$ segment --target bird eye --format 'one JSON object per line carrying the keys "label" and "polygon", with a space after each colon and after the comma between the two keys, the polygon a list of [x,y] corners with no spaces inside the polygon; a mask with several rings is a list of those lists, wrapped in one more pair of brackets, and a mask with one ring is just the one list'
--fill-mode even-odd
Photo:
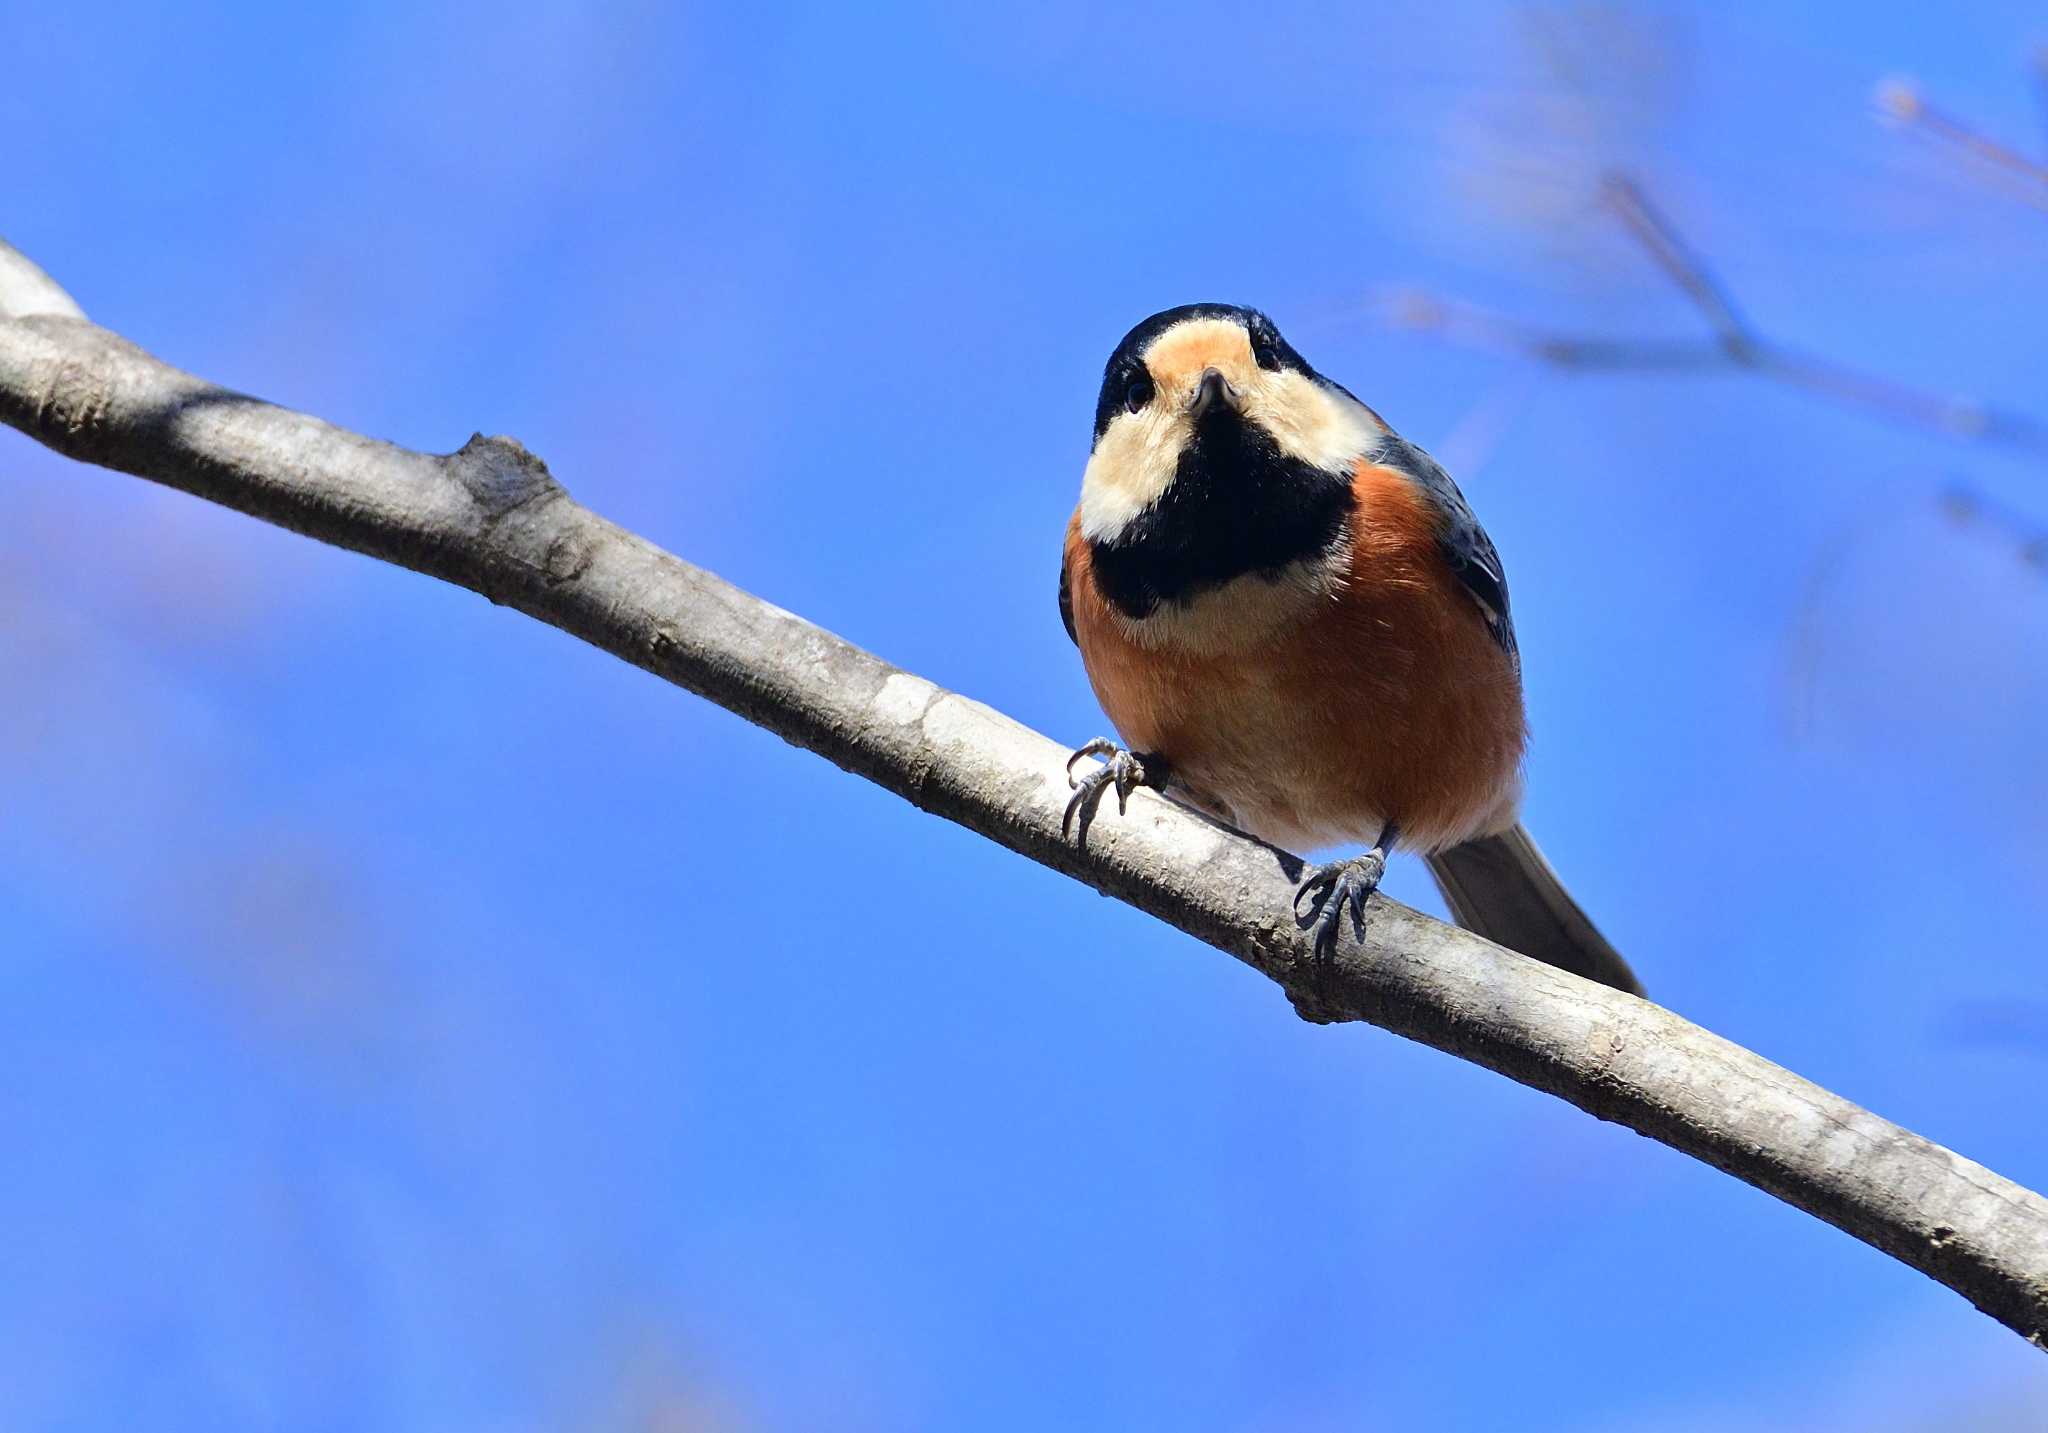
{"label": "bird eye", "polygon": [[1153,383],[1148,374],[1141,373],[1131,381],[1125,392],[1125,402],[1127,410],[1135,414],[1152,401],[1155,392]]}
{"label": "bird eye", "polygon": [[1257,366],[1270,371],[1279,371],[1285,365],[1285,344],[1270,321],[1261,317],[1248,328],[1251,351]]}

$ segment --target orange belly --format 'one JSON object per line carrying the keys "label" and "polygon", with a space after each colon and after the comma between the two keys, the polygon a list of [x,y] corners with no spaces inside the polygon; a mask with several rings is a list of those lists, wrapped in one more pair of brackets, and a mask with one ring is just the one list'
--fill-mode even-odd
{"label": "orange belly", "polygon": [[[1129,749],[1166,756],[1176,784],[1194,801],[1260,838],[1294,850],[1376,840],[1384,822],[1398,823],[1404,846],[1430,851],[1514,823],[1525,729],[1519,674],[1437,548],[1435,519],[1423,494],[1402,474],[1363,464],[1355,480],[1350,558],[1321,592],[1307,592],[1277,617],[1270,597],[1254,592],[1261,622],[1232,641],[1226,612],[1181,625],[1195,641],[1137,631],[1096,593],[1079,524],[1069,525],[1066,554],[1077,639],[1097,698]],[[1196,599],[1197,603],[1227,601],[1228,591]]]}

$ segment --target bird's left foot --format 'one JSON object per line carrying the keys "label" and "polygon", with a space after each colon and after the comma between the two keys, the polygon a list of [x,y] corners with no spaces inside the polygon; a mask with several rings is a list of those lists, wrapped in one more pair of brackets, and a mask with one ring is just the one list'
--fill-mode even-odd
{"label": "bird's left foot", "polygon": [[[1119,816],[1125,813],[1129,793],[1140,786],[1164,789],[1168,764],[1158,755],[1140,756],[1120,748],[1106,738],[1097,737],[1076,750],[1067,762],[1068,783],[1074,792],[1061,819],[1063,839],[1078,815],[1078,836],[1082,841],[1106,790],[1113,788],[1117,795]],[[1107,758],[1102,765],[1076,780],[1071,770],[1076,762],[1091,756]]]}
{"label": "bird's left foot", "polygon": [[1370,850],[1354,858],[1329,863],[1312,869],[1298,888],[1293,905],[1298,926],[1304,930],[1313,929],[1313,952],[1318,962],[1327,962],[1333,957],[1346,910],[1350,910],[1355,938],[1364,938],[1366,900],[1377,890],[1386,868],[1387,848],[1393,839],[1390,831]]}

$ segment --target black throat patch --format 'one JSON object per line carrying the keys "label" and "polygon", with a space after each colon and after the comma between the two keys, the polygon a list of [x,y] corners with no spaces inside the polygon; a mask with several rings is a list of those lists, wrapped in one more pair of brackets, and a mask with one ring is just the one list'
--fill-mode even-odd
{"label": "black throat patch", "polygon": [[1349,475],[1334,474],[1284,454],[1263,428],[1219,407],[1204,416],[1179,459],[1175,478],[1161,498],[1109,542],[1091,542],[1092,571],[1101,594],[1125,616],[1141,620],[1163,603],[1182,602],[1250,573],[1276,580],[1290,564],[1325,553],[1347,523],[1354,501]]}

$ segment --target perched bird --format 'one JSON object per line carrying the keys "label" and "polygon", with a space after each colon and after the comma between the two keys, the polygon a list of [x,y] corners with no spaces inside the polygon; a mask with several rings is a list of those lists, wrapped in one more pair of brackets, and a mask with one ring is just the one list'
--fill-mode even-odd
{"label": "perched bird", "polygon": [[1494,546],[1445,470],[1345,389],[1316,372],[1259,311],[1201,303],[1160,312],[1134,327],[1110,356],[1096,409],[1093,446],[1065,543],[1058,599],[1099,701],[1125,745],[1098,737],[1073,755],[1107,759],[1078,781],[1067,815],[1085,832],[1105,792],[1155,786],[1264,840],[1295,851],[1361,842],[1364,854],[1311,869],[1296,894],[1295,913],[1322,959],[1332,955],[1347,911],[1362,938],[1366,904],[1396,846],[1422,853],[1459,924],[1515,950],[1613,986],[1640,993],[1632,972],[1570,897],[1517,820],[1526,732],[1519,659],[1502,565]]}

